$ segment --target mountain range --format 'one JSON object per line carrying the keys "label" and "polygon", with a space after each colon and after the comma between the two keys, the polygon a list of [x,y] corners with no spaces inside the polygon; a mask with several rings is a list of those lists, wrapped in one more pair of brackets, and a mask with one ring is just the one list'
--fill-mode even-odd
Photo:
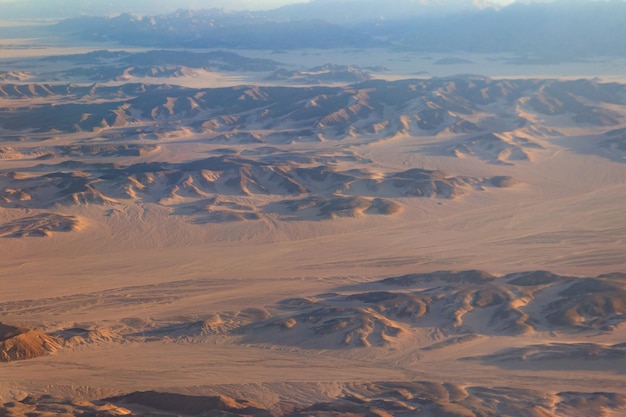
{"label": "mountain range", "polygon": [[[438,14],[481,9],[489,7],[496,7],[494,2],[487,0],[480,1],[466,0],[392,0],[384,3],[373,0],[316,0],[280,6],[289,2],[282,0],[260,2],[252,0],[183,0],[175,3],[165,0],[135,0],[129,3],[122,0],[112,0],[105,2],[94,0],[28,0],[10,1],[0,2],[0,12],[7,18],[64,18],[85,15],[95,15],[108,16],[127,12],[145,15],[170,13],[178,9],[198,10],[203,9],[224,9],[230,11],[255,11],[264,10],[269,15],[282,19],[290,19],[305,16],[312,18],[330,19],[337,22],[344,22],[347,16],[355,17],[359,20],[374,20],[383,16],[387,18],[411,15]],[[330,5],[335,11],[332,15],[327,12]],[[359,13],[355,16],[356,9]]]}
{"label": "mountain range", "polygon": [[[130,0],[0,0],[0,263],[0,417],[158,417],[432,417],[561,417],[626,416],[626,85],[624,74],[626,3],[622,1],[521,2],[498,8],[483,0],[313,0],[265,11],[197,10],[203,7],[284,4],[291,0]],[[8,22],[20,9],[27,16],[47,19]]]}
{"label": "mountain range", "polygon": [[237,48],[274,50],[305,48],[371,48],[382,47],[425,52],[513,53],[530,64],[534,60],[554,62],[585,59],[597,56],[626,56],[626,46],[622,41],[626,36],[626,2],[618,1],[531,3],[517,3],[501,8],[487,7],[481,9],[461,0],[444,6],[435,2],[417,5],[409,0],[385,4],[368,1],[348,1],[333,3],[318,0],[309,3],[297,4],[262,12],[229,12],[220,9],[200,10],[179,10],[173,13],[149,17],[125,14],[114,17],[79,17],[63,21],[54,28],[57,32],[82,39],[97,41],[112,41],[131,45],[159,47],[220,48]]}

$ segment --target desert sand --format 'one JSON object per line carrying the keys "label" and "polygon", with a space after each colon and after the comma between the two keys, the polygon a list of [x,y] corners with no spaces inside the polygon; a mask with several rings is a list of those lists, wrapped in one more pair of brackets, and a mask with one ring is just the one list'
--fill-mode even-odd
{"label": "desert sand", "polygon": [[[403,56],[394,57],[401,65],[356,83],[341,81],[352,68],[305,69],[328,63],[369,66],[363,53],[269,57],[287,65],[307,59],[287,82],[268,78],[272,71],[155,69],[156,78],[127,72],[98,84],[86,76],[71,84],[68,71],[77,69],[75,61],[38,62],[42,53],[12,46],[0,86],[0,398],[6,416],[30,416],[57,413],[101,415],[289,415],[557,416],[626,415],[626,129],[626,84],[606,83],[624,75],[611,70],[592,80],[585,65],[575,74],[516,74],[524,68],[494,67],[491,78],[445,74],[475,72],[485,56],[433,63],[420,75],[409,73]],[[249,58],[268,58],[245,50],[236,52]],[[430,78],[441,67],[444,78]],[[88,51],[73,47],[66,55]]]}

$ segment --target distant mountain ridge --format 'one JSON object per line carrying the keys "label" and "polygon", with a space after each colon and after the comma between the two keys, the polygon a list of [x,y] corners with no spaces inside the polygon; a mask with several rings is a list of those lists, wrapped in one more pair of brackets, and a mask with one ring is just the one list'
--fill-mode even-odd
{"label": "distant mountain ridge", "polygon": [[[458,0],[454,9],[433,3],[418,6],[407,0],[402,0],[390,6],[369,2],[346,1],[330,4],[319,0],[308,3],[292,5],[266,12],[241,12],[231,13],[221,10],[178,11],[170,14],[150,17],[142,17],[126,14],[115,17],[83,17],[67,20],[55,27],[57,31],[83,39],[98,41],[112,41],[140,46],[206,48],[241,48],[270,50],[312,48],[320,49],[390,47],[423,52],[448,52],[509,53],[517,55],[525,63],[584,59],[599,56],[626,56],[626,24],[626,2],[616,1],[532,3],[528,4],[518,3],[499,9],[490,7],[479,9],[466,2]],[[458,10],[458,13],[442,13],[446,10]],[[349,23],[346,19],[329,16],[349,16]]]}
{"label": "distant mountain ridge", "polygon": [[[347,16],[361,21],[377,19],[381,17],[390,18],[410,15],[443,14],[495,6],[488,0],[479,1],[469,0],[394,0],[383,2],[372,0],[316,0],[307,2],[302,0],[298,3],[272,9],[272,4],[267,2],[260,4],[253,0],[180,0],[175,3],[167,0],[134,0],[130,2],[119,0],[110,0],[105,2],[97,0],[21,0],[17,1],[0,2],[0,15],[6,18],[69,18],[82,15],[103,16],[110,16],[123,13],[133,13],[143,15],[165,14],[180,9],[198,10],[203,9],[223,9],[231,11],[254,10],[259,15],[261,10],[269,10],[266,14],[279,19],[301,19],[303,15],[311,19],[331,20],[344,23]],[[329,8],[333,8],[335,12],[329,15]]]}
{"label": "distant mountain ridge", "polygon": [[180,8],[194,9],[207,8],[225,8],[233,10],[244,9],[252,3],[245,0],[182,0],[175,2],[167,0],[135,0],[131,1],[115,0],[102,1],[98,0],[20,0],[16,1],[0,2],[0,14],[4,19],[21,18],[44,18],[48,19],[69,18],[85,15],[98,16],[110,16],[125,13],[131,13],[145,15],[171,13]]}
{"label": "distant mountain ridge", "polygon": [[485,9],[495,9],[499,7],[494,3],[487,1],[478,2],[470,0],[396,0],[383,2],[375,0],[314,0],[304,3],[297,3],[268,11],[267,15],[276,20],[300,20],[305,16],[309,19],[318,19],[337,24],[351,24],[369,22],[379,22],[418,17],[438,17],[467,12],[475,12]]}

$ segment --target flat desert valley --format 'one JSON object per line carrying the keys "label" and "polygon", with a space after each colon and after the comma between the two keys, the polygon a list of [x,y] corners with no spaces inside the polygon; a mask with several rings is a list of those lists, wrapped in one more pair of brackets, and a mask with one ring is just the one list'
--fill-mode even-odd
{"label": "flat desert valley", "polygon": [[538,66],[513,64],[500,56],[441,56],[369,51],[175,51],[83,45],[38,47],[37,39],[3,39],[0,66],[0,397],[1,416],[229,415],[320,416],[626,416],[626,85],[623,62],[614,57],[592,62]]}

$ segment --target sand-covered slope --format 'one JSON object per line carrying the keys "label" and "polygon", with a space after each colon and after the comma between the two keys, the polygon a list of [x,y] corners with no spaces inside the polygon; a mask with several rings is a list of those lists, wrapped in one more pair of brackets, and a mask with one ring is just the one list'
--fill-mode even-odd
{"label": "sand-covered slope", "polygon": [[[622,381],[625,354],[623,343],[606,343],[620,338],[624,329],[625,280],[622,274],[603,275],[593,278],[557,275],[544,271],[517,272],[501,276],[475,270],[410,274],[332,288],[330,292],[285,299],[273,305],[203,315],[199,304],[193,316],[144,319],[122,316],[132,304],[119,303],[122,294],[156,313],[155,306],[184,306],[200,294],[198,283],[121,288],[115,294],[99,293],[99,302],[88,306],[67,297],[56,301],[70,318],[80,311],[83,318],[96,313],[101,319],[86,325],[61,328],[46,334],[3,324],[3,344],[10,340],[21,344],[22,360],[47,355],[26,364],[44,373],[73,357],[77,365],[67,376],[81,375],[85,386],[54,388],[58,396],[16,395],[4,390],[4,410],[13,416],[43,416],[53,412],[110,416],[186,415],[287,416],[415,415],[420,416],[559,416],[622,415],[626,410]],[[136,372],[149,372],[147,367],[162,363],[164,380],[155,372],[147,385],[155,388],[137,391],[126,379]],[[0,305],[5,314],[29,314],[48,310],[45,304],[33,301]],[[274,367],[301,360],[306,371],[299,379],[294,374],[276,375]],[[582,391],[585,381],[558,377],[565,368],[575,377],[589,371],[599,386]],[[107,389],[97,385],[102,373],[122,385]],[[555,385],[539,388],[531,375],[541,375]],[[221,384],[225,365],[231,378],[237,372],[236,383]],[[33,381],[16,386],[38,392],[41,388]],[[109,371],[103,367],[117,356],[119,364]],[[344,375],[337,380],[326,380],[336,369]],[[88,400],[62,399],[70,392]],[[5,369],[9,377],[28,368]],[[573,317],[575,311],[579,320],[562,321],[562,316]],[[181,363],[184,372],[173,371]],[[388,380],[376,378],[387,374]]]}
{"label": "sand-covered slope", "polygon": [[80,221],[75,216],[65,216],[52,213],[43,213],[34,216],[26,217],[6,223],[0,225],[0,237],[26,237],[31,236],[42,237],[49,236],[55,232],[69,232],[79,230],[81,225]]}
{"label": "sand-covered slope", "polygon": [[[0,156],[10,164],[0,172],[0,205],[13,209],[44,209],[77,204],[116,205],[154,203],[167,207],[171,213],[194,217],[193,222],[202,224],[225,221],[259,220],[268,214],[286,219],[309,220],[399,213],[403,204],[395,199],[409,197],[451,198],[490,188],[514,187],[523,182],[504,167],[529,164],[552,157],[560,145],[573,146],[563,138],[573,134],[579,142],[596,131],[605,133],[605,153],[588,150],[591,145],[577,147],[575,152],[604,155],[618,161],[619,137],[624,111],[622,85],[591,81],[519,80],[493,80],[481,77],[461,77],[446,79],[386,81],[370,80],[348,86],[285,87],[245,86],[218,88],[187,88],[178,86],[124,83],[119,86],[27,83],[1,85],[0,127],[3,131]],[[389,166],[390,151],[404,157],[418,153],[432,159],[417,163],[404,162]],[[471,159],[470,164],[460,163],[452,172],[428,167],[451,159]],[[123,53],[106,58],[97,53],[92,59],[125,59],[131,56]],[[497,165],[496,169],[474,169],[480,163]],[[318,69],[326,71],[341,69],[331,65]],[[385,147],[382,161],[375,156]]]}
{"label": "sand-covered slope", "polygon": [[[621,124],[624,101],[621,84],[604,84],[592,81],[492,80],[485,78],[406,80],[393,82],[372,80],[344,87],[323,87],[293,88],[262,86],[242,86],[225,88],[201,89],[131,83],[116,87],[100,85],[85,86],[50,84],[1,84],[0,97],[11,103],[10,112],[0,113],[0,127],[12,131],[57,132],[94,131],[134,126],[153,132],[146,124],[174,122],[205,134],[214,141],[235,141],[238,136],[223,136],[223,132],[250,133],[248,140],[271,143],[283,141],[337,139],[358,135],[363,138],[392,137],[399,133],[419,136],[447,132],[459,135],[482,133],[467,144],[465,150],[459,145],[459,152],[479,151],[482,146],[493,152],[496,145],[511,153],[511,160],[522,158],[522,149],[541,148],[522,134],[530,129],[541,127],[540,118],[565,117],[573,123],[585,126],[615,126]],[[500,136],[483,136],[493,132]],[[79,106],[70,99],[82,102]]]}
{"label": "sand-covered slope", "polygon": [[[384,80],[355,66],[328,64],[279,69],[274,62],[218,52],[100,52],[59,56],[0,74],[0,315],[4,324],[0,326],[0,412],[12,416],[86,415],[309,416],[567,416],[624,415],[624,339],[626,327],[625,247],[626,168],[622,143],[626,124],[625,85],[594,80],[493,79],[477,76]],[[36,66],[51,66],[47,79]],[[178,85],[164,84],[164,77],[175,77]]]}
{"label": "sand-covered slope", "polygon": [[[360,170],[341,171],[335,168],[310,164],[274,161],[270,158],[243,158],[232,156],[221,156],[174,164],[161,162],[141,163],[125,166],[114,164],[88,163],[70,160],[59,164],[39,164],[33,167],[39,174],[24,174],[13,172],[0,173],[0,207],[15,209],[45,209],[75,205],[93,205],[108,206],[148,202],[170,207],[175,215],[192,215],[197,221],[208,221],[215,216],[224,220],[258,220],[265,213],[276,213],[287,219],[297,217],[310,220],[365,215],[392,215],[401,210],[401,205],[388,199],[410,197],[451,199],[473,191],[489,188],[505,188],[516,184],[500,177],[482,178],[452,176],[440,171],[417,169],[383,174]],[[72,218],[57,218],[42,214],[34,218],[27,218],[2,226],[0,232],[16,235],[22,233],[18,226],[40,230],[32,232],[44,234],[45,230],[73,230],[77,224],[68,223]],[[245,196],[251,200],[246,204],[238,203],[236,198]],[[257,197],[271,198],[275,202],[268,204]]]}
{"label": "sand-covered slope", "polygon": [[308,416],[387,416],[402,415],[468,417],[492,417],[504,415],[522,415],[530,417],[549,417],[564,416],[573,417],[623,412],[626,405],[626,398],[609,393],[586,393],[566,392],[550,395],[531,390],[517,391],[506,388],[491,389],[477,386],[468,387],[447,383],[443,384],[428,382],[409,382],[405,383],[374,383],[366,385],[356,384],[346,387],[343,396],[332,401],[315,403],[307,406],[296,406],[286,403],[269,410],[258,404],[223,396],[196,396],[156,392],[135,392],[122,396],[108,398],[94,402],[79,402],[65,401],[49,397],[28,397],[22,400],[4,404],[4,409],[12,416],[18,417],[27,416],[38,417],[60,412],[77,415],[94,415],[106,417],[129,415],[142,417],[156,415],[171,417],[181,415],[197,416],[206,415],[299,417]]}
{"label": "sand-covered slope", "polygon": [[56,351],[59,346],[59,341],[52,336],[47,335],[40,330],[34,330],[0,323],[0,362],[6,362],[32,359]]}
{"label": "sand-covered slope", "polygon": [[202,73],[220,72],[227,73],[263,73],[278,69],[280,64],[274,60],[261,58],[249,58],[233,52],[218,50],[204,53],[172,50],[151,50],[139,52],[97,50],[84,53],[64,54],[26,60],[29,71],[0,71],[0,81],[9,82],[23,82],[27,80],[54,80],[58,82],[68,81],[74,83],[101,83],[139,79],[147,79],[157,83],[165,81],[163,80],[197,76]]}
{"label": "sand-covered slope", "polygon": [[[315,349],[334,349],[384,347],[399,344],[425,332],[432,335],[415,346],[430,350],[445,347],[447,342],[470,341],[479,337],[501,337],[538,334],[567,335],[571,337],[586,337],[623,332],[626,321],[626,282],[622,274],[604,275],[594,278],[561,276],[542,271],[525,272],[496,277],[485,272],[472,270],[457,272],[446,271],[400,276],[358,285],[338,288],[333,292],[281,300],[276,305],[250,306],[239,311],[224,311],[174,319],[144,320],[126,319],[118,325],[61,328],[45,336],[55,340],[55,347],[72,349],[79,346],[167,340],[182,343],[206,343],[217,337],[229,336],[242,343],[297,346]],[[173,290],[157,303],[168,303],[191,296],[191,289],[178,296]],[[150,300],[146,289],[133,288],[133,298]],[[7,339],[27,332],[7,326]],[[114,295],[105,298],[102,293],[99,297],[102,306],[114,301]],[[586,359],[582,349],[572,350],[581,359]],[[68,312],[72,310],[72,301],[67,299]],[[620,347],[616,344],[610,352],[619,352]],[[116,292],[132,294],[129,289]],[[181,283],[183,289],[193,283]],[[4,305],[7,312],[15,307]]]}

